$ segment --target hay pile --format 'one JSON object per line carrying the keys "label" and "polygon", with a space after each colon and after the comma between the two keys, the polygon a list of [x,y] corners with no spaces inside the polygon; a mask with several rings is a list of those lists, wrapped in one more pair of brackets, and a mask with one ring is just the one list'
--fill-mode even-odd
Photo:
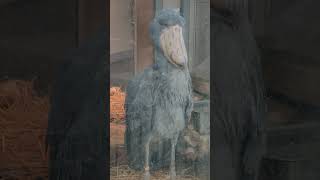
{"label": "hay pile", "polygon": [[10,177],[18,179],[24,179],[28,177],[35,177],[34,175],[45,177],[47,173],[47,156],[45,149],[44,139],[47,126],[47,117],[49,109],[49,97],[39,97],[34,90],[34,81],[8,80],[0,82],[0,155],[0,169],[5,171],[1,173],[2,177]]}
{"label": "hay pile", "polygon": [[120,87],[111,87],[110,90],[110,122],[117,123],[124,123],[125,115],[124,105],[125,99],[125,92],[122,91]]}

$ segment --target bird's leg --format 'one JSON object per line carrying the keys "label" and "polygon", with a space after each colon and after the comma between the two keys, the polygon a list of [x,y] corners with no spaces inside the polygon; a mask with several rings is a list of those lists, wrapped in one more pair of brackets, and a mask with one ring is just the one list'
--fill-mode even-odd
{"label": "bird's leg", "polygon": [[170,178],[171,180],[175,180],[176,178],[175,162],[175,149],[177,142],[179,134],[176,134],[173,138],[172,140],[171,138],[171,157],[170,172]]}
{"label": "bird's leg", "polygon": [[150,145],[151,137],[152,139],[151,135],[150,138],[149,136],[145,145],[145,160],[144,175],[144,180],[149,180],[150,178],[150,174],[149,159]]}

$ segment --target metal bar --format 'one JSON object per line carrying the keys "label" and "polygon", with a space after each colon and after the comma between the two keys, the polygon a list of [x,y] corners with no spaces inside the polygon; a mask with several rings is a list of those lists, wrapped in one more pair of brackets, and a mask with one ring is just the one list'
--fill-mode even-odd
{"label": "metal bar", "polygon": [[156,15],[157,15],[158,11],[162,9],[163,7],[163,0],[154,0],[154,10]]}
{"label": "metal bar", "polygon": [[189,31],[190,23],[190,0],[181,0],[180,9],[181,16],[183,16],[185,20],[185,28],[186,26],[185,30],[184,39],[185,39],[186,49],[189,49],[189,33],[190,29]]}
{"label": "metal bar", "polygon": [[[163,7],[163,0],[154,0],[154,11],[155,13],[154,14],[155,16],[158,15],[159,9],[160,11]],[[157,52],[154,48],[153,53],[154,51],[154,57],[158,56],[157,55]]]}

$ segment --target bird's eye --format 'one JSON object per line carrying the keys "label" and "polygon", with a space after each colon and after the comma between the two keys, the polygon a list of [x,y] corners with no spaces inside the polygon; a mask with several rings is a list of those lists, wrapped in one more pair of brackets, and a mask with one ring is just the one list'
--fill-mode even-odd
{"label": "bird's eye", "polygon": [[176,20],[177,19],[172,19],[165,18],[161,19],[158,21],[160,25],[167,26],[165,27],[172,26],[178,23]]}
{"label": "bird's eye", "polygon": [[159,22],[160,25],[165,26],[169,26],[169,21],[164,19],[160,19]]}

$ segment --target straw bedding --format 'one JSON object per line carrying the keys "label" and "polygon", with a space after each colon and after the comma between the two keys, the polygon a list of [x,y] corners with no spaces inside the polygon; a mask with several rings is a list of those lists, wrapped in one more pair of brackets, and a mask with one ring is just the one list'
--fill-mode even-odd
{"label": "straw bedding", "polygon": [[0,82],[0,140],[1,138],[0,151],[0,175],[4,178],[24,179],[35,178],[35,175],[45,177],[47,173],[47,158],[45,150],[44,141],[45,132],[47,125],[47,118],[49,107],[49,99],[47,96],[43,97],[39,97],[35,91],[33,85],[34,85],[33,81],[11,80],[7,80]]}

